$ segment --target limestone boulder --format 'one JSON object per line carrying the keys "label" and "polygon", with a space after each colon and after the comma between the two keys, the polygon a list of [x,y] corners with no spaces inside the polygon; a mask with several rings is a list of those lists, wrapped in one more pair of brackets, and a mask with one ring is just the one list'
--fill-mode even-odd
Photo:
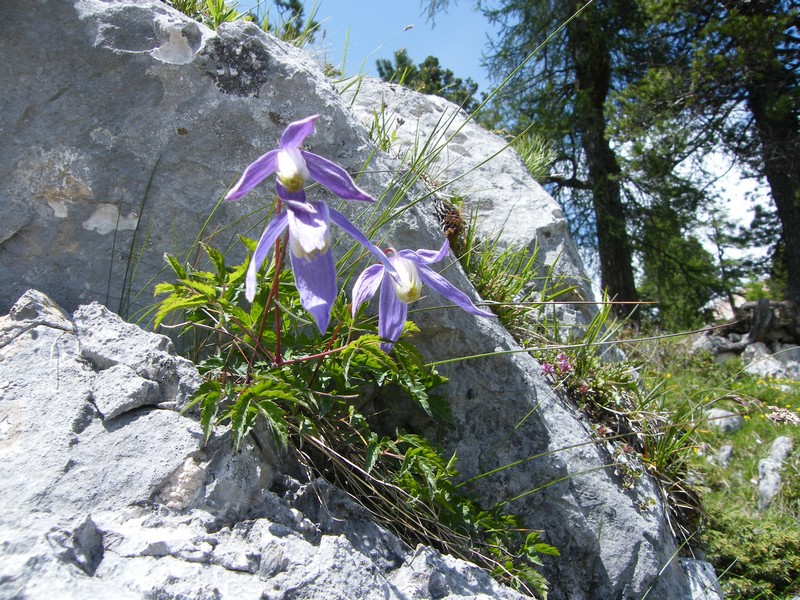
{"label": "limestone boulder", "polygon": [[[309,56],[266,35],[255,25],[241,22],[224,26],[215,33],[157,0],[131,1],[76,0],[67,2],[10,0],[0,21],[0,78],[9,83],[0,89],[0,126],[6,142],[0,161],[0,307],[4,313],[29,287],[43,291],[68,310],[97,300],[125,317],[138,317],[153,301],[153,284],[167,276],[163,255],[166,251],[187,259],[196,239],[212,237],[214,246],[227,251],[231,260],[245,257],[237,235],[258,237],[275,189],[266,184],[240,202],[219,202],[247,164],[276,146],[287,123],[314,114],[322,115],[310,149],[357,173],[368,155],[367,135]],[[381,184],[373,179],[367,187],[375,193]]]}
{"label": "limestone boulder", "polygon": [[[138,330],[97,304],[83,306],[72,317],[40,292],[28,291],[0,324],[0,598],[138,599],[160,597],[239,599],[285,598],[289,595],[318,598],[522,598],[514,591],[500,586],[478,567],[423,547],[412,549],[371,521],[366,512],[340,491],[319,480],[302,485],[281,474],[274,454],[266,454],[251,443],[235,454],[226,435],[215,436],[206,447],[198,422],[174,410],[179,396],[197,383],[197,371],[171,352],[168,338]],[[86,357],[117,356],[119,336],[129,339],[128,358],[114,364]],[[112,400],[113,410],[102,412],[97,396]],[[159,356],[162,369],[151,371],[153,356]],[[181,363],[182,369],[169,369],[169,363]],[[258,447],[269,447],[269,440],[261,439]],[[162,396],[167,389],[177,397]]]}

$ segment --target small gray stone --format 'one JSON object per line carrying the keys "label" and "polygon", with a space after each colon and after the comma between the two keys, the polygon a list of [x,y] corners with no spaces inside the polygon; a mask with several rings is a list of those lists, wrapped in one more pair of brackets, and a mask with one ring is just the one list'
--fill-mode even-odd
{"label": "small gray stone", "polygon": [[8,315],[0,317],[0,348],[8,344],[15,338],[27,331],[39,326],[45,326],[54,329],[59,329],[69,333],[74,333],[74,326],[69,315],[44,294],[36,290],[27,290],[12,306]]}
{"label": "small gray stone", "polygon": [[706,422],[709,426],[720,430],[725,433],[729,434],[734,433],[742,427],[743,420],[741,416],[735,413],[722,409],[714,408],[706,411]]}
{"label": "small gray stone", "polygon": [[693,559],[680,559],[680,563],[681,567],[687,575],[690,586],[691,600],[723,600],[724,597],[720,588],[716,574],[712,565],[705,561]]}
{"label": "small gray stone", "polygon": [[717,464],[723,467],[728,467],[733,454],[733,445],[724,445],[719,448],[715,458]]}
{"label": "small gray stone", "polygon": [[157,382],[160,389],[159,403],[181,409],[201,382],[194,366],[187,360],[177,355],[170,339],[165,336],[147,332],[136,326],[125,322],[117,315],[98,303],[82,306],[74,313],[74,322],[83,357],[90,361],[101,371],[117,365],[126,365],[144,379]]}
{"label": "small gray stone", "polygon": [[763,511],[767,509],[779,492],[782,480],[781,473],[784,463],[793,448],[793,443],[791,438],[787,436],[779,436],[772,443],[768,457],[759,461],[758,472],[758,510]]}
{"label": "small gray stone", "polygon": [[745,372],[761,377],[780,379],[787,378],[791,378],[794,373],[790,373],[789,364],[785,363],[773,356],[766,344],[762,342],[757,342],[748,345],[746,349],[742,352],[742,360],[745,365]]}

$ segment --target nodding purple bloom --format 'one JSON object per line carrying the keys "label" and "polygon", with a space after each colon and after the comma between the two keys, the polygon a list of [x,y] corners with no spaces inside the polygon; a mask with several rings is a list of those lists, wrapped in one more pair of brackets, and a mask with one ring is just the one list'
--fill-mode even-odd
{"label": "nodding purple bloom", "polygon": [[288,124],[279,142],[279,148],[269,151],[247,167],[239,180],[226,195],[226,200],[238,200],[273,173],[277,173],[276,192],[287,208],[267,225],[258,243],[250,263],[246,279],[246,298],[252,302],[256,291],[256,275],[273,244],[288,226],[289,232],[290,261],[301,302],[323,333],[327,328],[333,303],[337,294],[335,265],[330,249],[331,239],[329,225],[332,221],[392,269],[385,255],[360,232],[346,217],[323,202],[312,202],[307,200],[304,188],[308,179],[316,181],[341,198],[366,202],[375,202],[374,198],[357,187],[348,173],[337,164],[300,148],[306,137],[314,133],[319,114]]}
{"label": "nodding purple bloom", "polygon": [[466,294],[456,288],[443,277],[427,266],[441,261],[448,253],[449,245],[447,240],[439,251],[421,249],[417,251],[404,250],[394,253],[389,258],[397,276],[388,273],[384,264],[377,264],[366,268],[354,284],[352,310],[354,316],[362,303],[372,298],[380,287],[378,332],[385,341],[381,346],[382,351],[389,352],[402,333],[406,321],[408,304],[419,299],[421,295],[422,285],[425,284],[466,311],[477,316],[494,317],[493,313],[477,308]]}

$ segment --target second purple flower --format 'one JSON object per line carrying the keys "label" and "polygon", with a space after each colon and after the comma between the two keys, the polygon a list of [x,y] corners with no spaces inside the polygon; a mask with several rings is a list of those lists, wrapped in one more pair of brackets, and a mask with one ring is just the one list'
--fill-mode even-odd
{"label": "second purple flower", "polygon": [[389,352],[402,333],[407,317],[408,304],[420,298],[423,283],[450,300],[465,311],[478,316],[495,317],[493,313],[477,308],[465,293],[459,290],[429,266],[442,260],[448,253],[449,245],[446,240],[439,251],[421,249],[416,251],[402,250],[388,257],[396,273],[396,277],[389,273],[383,263],[366,267],[357,280],[353,289],[352,311],[354,316],[363,302],[373,297],[380,287],[378,329],[380,337],[386,341],[380,345],[385,352]]}

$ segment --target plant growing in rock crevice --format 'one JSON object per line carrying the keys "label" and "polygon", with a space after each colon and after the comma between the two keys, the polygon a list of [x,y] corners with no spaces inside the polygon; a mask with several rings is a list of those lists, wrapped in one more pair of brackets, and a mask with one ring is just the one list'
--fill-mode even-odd
{"label": "plant growing in rock crevice", "polygon": [[[277,281],[277,297],[284,315],[280,320],[282,363],[275,362],[276,316],[270,305],[271,287],[261,287],[248,311],[242,308],[246,263],[233,268],[226,267],[220,254],[212,248],[205,248],[217,271],[198,271],[169,257],[177,282],[159,285],[158,292],[166,295],[158,312],[159,323],[171,316],[180,316],[179,331],[185,335],[203,334],[198,346],[199,368],[205,380],[187,408],[197,411],[207,439],[218,425],[229,425],[236,446],[262,422],[272,433],[276,443],[308,469],[345,489],[372,513],[376,520],[410,544],[424,543],[484,566],[498,579],[532,595],[545,596],[546,582],[533,568],[540,563],[538,556],[557,552],[539,541],[537,532],[525,530],[520,521],[497,507],[486,510],[456,491],[456,457],[445,458],[427,439],[397,430],[393,436],[376,434],[364,412],[375,402],[409,402],[430,419],[447,426],[448,404],[434,392],[447,381],[425,363],[412,345],[402,338],[388,354],[382,350],[374,321],[359,314],[353,318],[342,294],[337,298],[332,309],[333,330],[321,336],[313,334],[289,271],[281,271],[275,279],[274,261],[265,274]],[[413,333],[414,325],[407,323],[406,333]]]}
{"label": "plant growing in rock crevice", "polygon": [[[538,532],[525,530],[518,518],[504,513],[501,505],[486,510],[456,491],[456,457],[445,458],[427,439],[399,430],[389,435],[374,432],[364,411],[377,399],[409,402],[436,423],[447,424],[447,405],[434,391],[446,381],[424,361],[405,335],[414,331],[414,325],[405,322],[405,305],[417,299],[421,283],[456,301],[463,310],[489,317],[429,266],[445,257],[447,244],[439,251],[400,251],[388,257],[342,215],[320,201],[308,201],[305,182],[312,177],[343,198],[371,201],[342,168],[300,148],[299,142],[313,132],[315,117],[289,124],[279,147],[253,162],[227,196],[237,199],[272,174],[277,174],[275,214],[258,242],[243,240],[253,254],[249,262],[229,269],[222,254],[211,246],[203,246],[213,270],[203,271],[166,256],[177,281],[157,285],[156,294],[165,295],[156,312],[156,325],[175,315],[180,333],[198,335],[195,356],[205,380],[187,408],[197,410],[207,440],[216,425],[229,425],[235,447],[263,421],[276,442],[309,470],[340,485],[371,511],[377,520],[409,542],[429,544],[483,566],[499,579],[531,595],[546,596],[547,583],[535,569],[543,554],[557,554],[555,549],[539,541]],[[335,222],[381,262],[366,269],[356,285],[353,308],[335,287],[337,275],[331,249],[330,222]],[[378,325],[357,309],[382,284]],[[290,258],[292,272],[281,267]],[[352,277],[352,262],[345,278]],[[393,324],[384,328],[384,318]]]}
{"label": "plant growing in rock crevice", "polygon": [[667,509],[672,532],[680,539],[695,546],[699,544],[697,534],[703,512],[700,496],[688,482],[689,460],[697,446],[697,431],[701,423],[696,417],[694,404],[669,404],[664,383],[642,377],[643,364],[634,359],[604,356],[606,352],[616,352],[624,342],[618,339],[621,325],[610,321],[611,303],[605,302],[586,328],[580,340],[567,340],[565,344],[539,350],[535,353],[542,366],[542,373],[590,418],[596,443],[607,450],[624,487],[633,488],[646,471],[657,483]]}

